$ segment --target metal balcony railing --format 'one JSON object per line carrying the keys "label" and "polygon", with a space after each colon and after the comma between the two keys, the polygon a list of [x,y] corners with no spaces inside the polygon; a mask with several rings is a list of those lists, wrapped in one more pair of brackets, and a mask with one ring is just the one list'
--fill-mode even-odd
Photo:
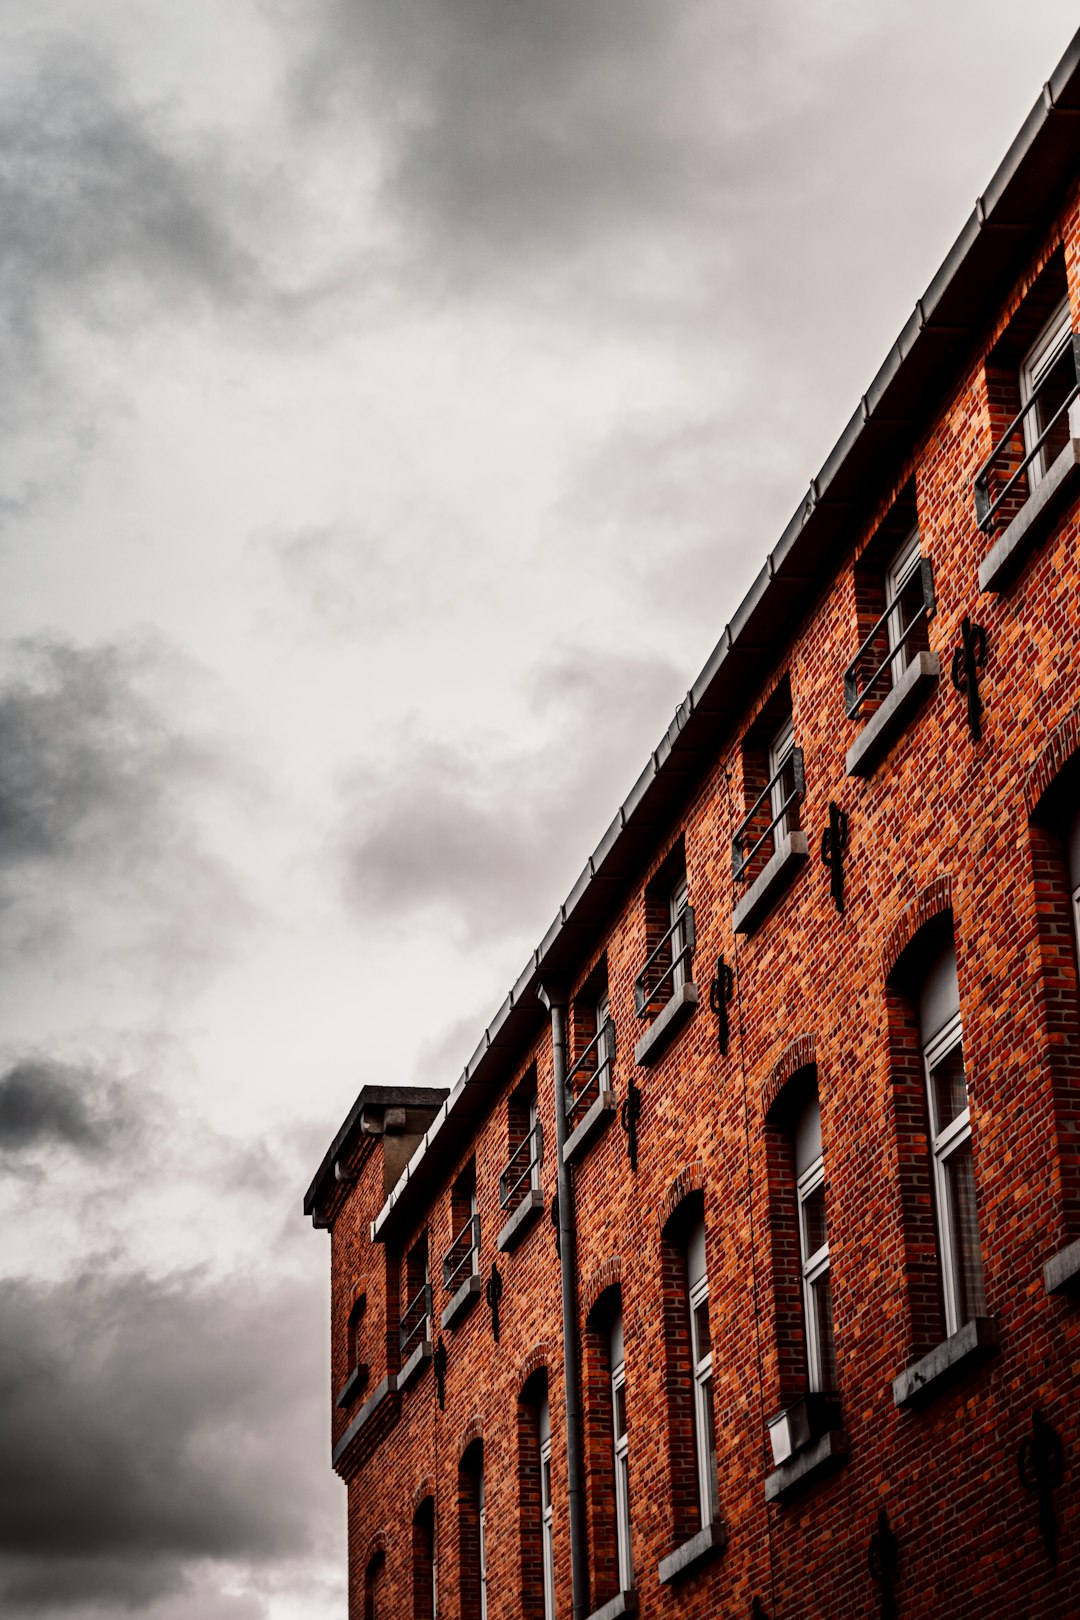
{"label": "metal balcony railing", "polygon": [[431,1336],[432,1291],[430,1282],[425,1282],[405,1308],[402,1314],[399,1333],[400,1352],[403,1362],[416,1346]]}
{"label": "metal balcony railing", "polygon": [[518,1194],[534,1185],[537,1170],[543,1158],[543,1133],[541,1124],[538,1119],[510,1156],[506,1167],[500,1175],[499,1186],[500,1204],[502,1208],[515,1207],[520,1200]]}
{"label": "metal balcony railing", "polygon": [[[755,856],[795,805],[801,801],[805,792],[805,782],[802,749],[794,746],[764,788],[732,839],[733,878],[737,881],[744,881]],[[759,810],[770,797],[773,789],[781,780],[791,766],[794,785],[768,823],[757,837],[748,851],[745,847],[745,843]]]}
{"label": "metal balcony railing", "polygon": [[[635,1010],[638,1017],[645,1017],[651,1007],[659,1001],[668,1001],[675,990],[674,979],[681,966],[685,966],[686,976],[690,977],[690,964],[696,941],[694,910],[691,905],[686,905],[650,954],[643,968],[635,980]],[[681,943],[677,951],[672,949],[672,941],[681,929]],[[657,976],[656,969],[666,954],[670,956],[670,960]],[[665,994],[664,985],[670,985]]]}
{"label": "metal balcony railing", "polygon": [[603,1091],[611,1089],[611,1076],[616,1044],[615,1024],[609,1016],[567,1074],[565,1084],[566,1117],[569,1131],[572,1133],[592,1104]]}
{"label": "metal balcony railing", "polygon": [[1036,460],[1059,423],[1080,396],[1080,352],[1080,334],[1073,333],[1071,344],[1074,380],[1043,430],[993,499],[990,495],[990,482],[1002,453],[1013,439],[1030,413],[1040,404],[1053,385],[1060,386],[1059,361],[1050,366],[1040,383],[1001,436],[974,479],[975,502],[978,527],[987,534],[993,530],[1001,507]]}
{"label": "metal balcony railing", "polygon": [[896,611],[911,581],[910,577],[888,604],[864,639],[843,677],[845,706],[849,718],[856,718],[863,703],[874,694],[874,689],[890,662],[895,659],[915,630],[933,615],[935,606],[932,565],[928,558],[922,557],[918,569],[922,593],[922,606],[885,654],[879,660],[868,677],[860,681],[861,674],[869,657],[876,656],[875,644],[890,615]]}
{"label": "metal balcony railing", "polygon": [[443,1275],[444,1287],[448,1293],[453,1293],[463,1280],[465,1275],[472,1275],[477,1269],[480,1241],[479,1215],[472,1213],[453,1240],[443,1260]]}

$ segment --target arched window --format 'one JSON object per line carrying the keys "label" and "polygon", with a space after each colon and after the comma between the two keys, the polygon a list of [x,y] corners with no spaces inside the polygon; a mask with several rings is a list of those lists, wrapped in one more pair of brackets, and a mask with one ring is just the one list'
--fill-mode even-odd
{"label": "arched window", "polygon": [[521,1600],[525,1620],[554,1620],[554,1561],[550,1411],[546,1369],[540,1369],[528,1378],[518,1403],[518,1460]]}
{"label": "arched window", "polygon": [[428,1496],[421,1503],[413,1518],[413,1608],[414,1620],[434,1620],[437,1613],[437,1567],[435,1505],[433,1497]]}
{"label": "arched window", "polygon": [[485,1475],[483,1444],[477,1439],[466,1450],[459,1465],[458,1482],[459,1557],[460,1606],[462,1620],[488,1620]]}

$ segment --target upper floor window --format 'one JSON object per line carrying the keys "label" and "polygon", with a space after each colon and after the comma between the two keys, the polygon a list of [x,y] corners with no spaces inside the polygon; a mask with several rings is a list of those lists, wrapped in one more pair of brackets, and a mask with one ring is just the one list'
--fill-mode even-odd
{"label": "upper floor window", "polygon": [[1060,250],[1048,261],[987,360],[985,370],[993,449],[975,477],[975,503],[979,527],[992,536],[1008,528],[1053,470],[1071,440],[1080,430],[1078,400],[1077,341],[1071,329],[1064,255]]}
{"label": "upper floor window", "polygon": [[404,1297],[400,1328],[400,1353],[403,1363],[419,1348],[431,1340],[431,1321],[432,1303],[428,1256],[428,1237],[426,1229],[409,1251],[406,1259]]}
{"label": "upper floor window", "polygon": [[606,962],[602,961],[574,1000],[572,1011],[572,1036],[574,1060],[566,1076],[565,1101],[568,1131],[571,1135],[590,1117],[595,1119],[594,1109],[612,1092],[615,1049],[615,1032],[607,983]]}
{"label": "upper floor window", "polygon": [[746,814],[732,838],[733,874],[737,882],[751,883],[757,878],[772,856],[784,848],[791,834],[800,830],[799,807],[804,791],[803,757],[796,743],[789,684],[784,680],[743,743],[743,771]]}
{"label": "upper floor window", "polygon": [[1068,836],[1068,865],[1074,924],[1077,938],[1078,956],[1080,958],[1080,807],[1078,807],[1071,819]]}
{"label": "upper floor window", "polygon": [[1076,393],[1076,370],[1072,356],[1069,308],[1067,297],[1059,305],[1022,358],[1019,369],[1019,383],[1026,451],[1029,458],[1029,479],[1032,489],[1042,480],[1069,438],[1069,406]]}
{"label": "upper floor window", "polygon": [[470,1277],[478,1274],[480,1232],[477,1205],[475,1161],[471,1161],[454,1182],[451,1192],[451,1242],[443,1261],[443,1277],[445,1290],[453,1295]]}
{"label": "upper floor window", "polygon": [[693,909],[690,904],[684,850],[681,840],[665,860],[660,870],[645,889],[645,932],[646,960],[635,981],[635,1011],[643,1019],[660,1012],[691,983],[693,950],[696,942]]}
{"label": "upper floor window", "polygon": [[923,973],[919,1001],[919,1020],[928,1099],[934,1197],[938,1231],[946,1335],[954,1334],[966,1321],[985,1313],[985,1305],[968,1098],[966,1082],[955,953],[950,940]]}
{"label": "upper floor window", "polygon": [[534,1068],[529,1073],[510,1097],[508,1107],[509,1159],[500,1177],[500,1202],[502,1207],[513,1212],[529,1193],[540,1187],[540,1167],[543,1155],[543,1135],[539,1117],[536,1075]]}

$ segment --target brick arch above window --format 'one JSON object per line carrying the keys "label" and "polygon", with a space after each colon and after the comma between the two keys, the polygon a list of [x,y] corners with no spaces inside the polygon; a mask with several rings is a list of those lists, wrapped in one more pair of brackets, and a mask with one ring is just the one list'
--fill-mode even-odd
{"label": "brick arch above window", "polygon": [[380,1528],[370,1539],[367,1545],[363,1560],[363,1568],[367,1570],[375,1559],[380,1556],[386,1557],[389,1547],[389,1537],[385,1528]]}
{"label": "brick arch above window", "polygon": [[1055,728],[1043,750],[1029,771],[1024,786],[1024,807],[1029,818],[1035,813],[1044,797],[1069,761],[1080,751],[1080,705]]}
{"label": "brick arch above window", "polygon": [[581,1309],[584,1317],[588,1317],[596,1305],[602,1294],[612,1287],[621,1286],[621,1256],[615,1255],[604,1260],[593,1272],[581,1291]]}
{"label": "brick arch above window", "polygon": [[696,1192],[703,1192],[705,1183],[704,1165],[699,1161],[694,1161],[682,1168],[664,1193],[658,1204],[658,1218],[661,1229],[665,1228],[672,1216],[689,1195]]}
{"label": "brick arch above window", "polygon": [[457,1452],[459,1466],[465,1453],[473,1443],[479,1441],[482,1445],[484,1440],[482,1420],[480,1414],[474,1414],[467,1423],[458,1441]]}
{"label": "brick arch above window", "polygon": [[943,874],[929,885],[908,906],[894,925],[881,952],[882,973],[885,980],[889,978],[904,952],[922,928],[933,919],[952,911],[952,883],[950,874]]}
{"label": "brick arch above window", "polygon": [[435,1486],[434,1479],[428,1475],[417,1484],[412,1494],[411,1503],[411,1513],[414,1518],[425,1501],[430,1499],[434,1502],[435,1492]]}
{"label": "brick arch above window", "polygon": [[543,1340],[532,1347],[522,1361],[518,1369],[516,1383],[517,1396],[520,1399],[525,1386],[534,1375],[541,1371],[547,1372],[552,1358],[552,1347],[549,1341]]}
{"label": "brick arch above window", "polygon": [[810,1067],[817,1067],[816,1036],[809,1031],[795,1037],[784,1050],[780,1058],[762,1085],[760,1095],[762,1116],[767,1117],[774,1107],[783,1091],[795,1076]]}

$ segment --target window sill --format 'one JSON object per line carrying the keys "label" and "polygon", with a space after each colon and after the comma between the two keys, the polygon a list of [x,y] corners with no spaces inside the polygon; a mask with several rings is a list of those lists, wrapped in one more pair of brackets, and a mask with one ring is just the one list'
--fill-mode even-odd
{"label": "window sill", "polygon": [[806,834],[800,830],[786,834],[768,862],[734,909],[732,920],[733,932],[746,935],[752,935],[809,855]]}
{"label": "window sill", "polygon": [[635,1589],[628,1589],[618,1593],[610,1600],[592,1612],[588,1620],[619,1620],[619,1616],[632,1616],[638,1613],[638,1597]]}
{"label": "window sill", "polygon": [[508,1253],[521,1242],[528,1230],[543,1211],[545,1200],[543,1190],[539,1188],[531,1188],[503,1225],[497,1237],[497,1251]]}
{"label": "window sill", "polygon": [[998,1326],[994,1317],[975,1317],[892,1381],[894,1405],[899,1408],[910,1408],[932,1399],[956,1377],[986,1360],[997,1351],[999,1339]]}
{"label": "window sill", "polygon": [[563,1146],[563,1163],[571,1164],[581,1157],[591,1141],[609,1122],[614,1113],[616,1102],[613,1090],[609,1088],[602,1090]]}
{"label": "window sill", "polygon": [[1059,500],[1075,487],[1080,466],[1080,440],[1071,438],[1021,510],[996,541],[979,567],[978,578],[980,589],[985,592],[997,592],[1005,589],[1013,573],[1020,567]]}
{"label": "window sill", "polygon": [[396,1376],[396,1386],[399,1391],[406,1389],[421,1373],[425,1364],[432,1359],[432,1342],[426,1338],[418,1344]]}
{"label": "window sill", "polygon": [[1045,1290],[1049,1295],[1067,1295],[1080,1293],[1080,1240],[1076,1240],[1054,1255],[1045,1265],[1043,1271]]}
{"label": "window sill", "polygon": [[938,680],[940,670],[938,654],[921,650],[912,658],[895,687],[865,723],[859,735],[847,752],[846,771],[849,776],[868,777],[903,727],[910,715]]}
{"label": "window sill", "polygon": [[677,990],[642,1036],[635,1049],[634,1059],[637,1066],[648,1067],[657,1062],[670,1041],[692,1014],[698,1003],[698,993],[696,985],[691,981],[687,981]]}
{"label": "window sill", "polygon": [[458,1288],[441,1313],[441,1325],[444,1330],[449,1328],[462,1317],[481,1291],[482,1281],[478,1273],[474,1273],[467,1277]]}
{"label": "window sill", "polygon": [[347,1428],[333,1449],[332,1456],[332,1465],[336,1470],[345,1453],[387,1398],[396,1392],[399,1386],[397,1375],[391,1373],[381,1381]]}
{"label": "window sill", "polygon": [[670,1584],[688,1575],[710,1558],[723,1552],[727,1542],[727,1531],[723,1521],[717,1519],[686,1541],[671,1554],[660,1560],[658,1567],[658,1578],[661,1584]]}
{"label": "window sill", "polygon": [[362,1363],[355,1366],[343,1383],[336,1397],[335,1404],[340,1409],[345,1409],[352,1405],[367,1385],[369,1374],[369,1367]]}
{"label": "window sill", "polygon": [[822,1475],[844,1464],[848,1460],[849,1446],[847,1434],[842,1430],[831,1430],[822,1435],[796,1455],[783,1463],[765,1478],[765,1502],[783,1501]]}

